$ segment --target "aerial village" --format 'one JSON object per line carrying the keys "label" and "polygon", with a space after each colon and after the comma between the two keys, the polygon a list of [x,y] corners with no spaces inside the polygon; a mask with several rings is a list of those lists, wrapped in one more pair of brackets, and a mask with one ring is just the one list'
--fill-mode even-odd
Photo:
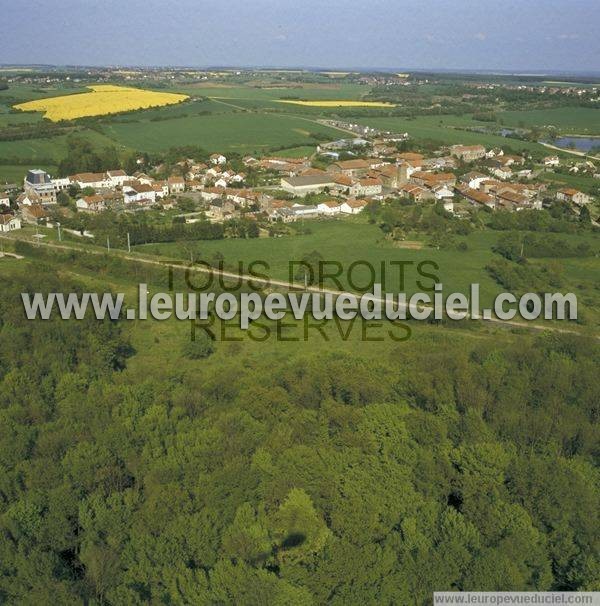
{"label": "aerial village", "polygon": [[[225,154],[214,153],[202,161],[183,157],[167,179],[152,176],[164,171],[164,166],[148,166],[141,157],[138,161],[139,169],[131,175],[120,169],[97,173],[83,173],[57,179],[40,169],[30,169],[22,185],[8,185],[0,194],[0,231],[6,232],[21,228],[25,224],[42,224],[49,221],[51,209],[60,207],[61,195],[71,201],[71,208],[62,211],[82,213],[162,211],[181,209],[180,202],[184,197],[193,207],[178,215],[183,223],[204,220],[219,222],[241,217],[265,224],[294,222],[299,220],[338,217],[359,214],[371,202],[402,198],[408,203],[420,204],[439,203],[449,213],[460,216],[470,205],[500,212],[516,212],[526,209],[538,210],[555,199],[568,203],[576,214],[594,200],[591,196],[572,188],[548,188],[548,182],[536,178],[543,171],[559,170],[566,161],[555,155],[535,161],[530,157],[507,153],[502,149],[487,149],[481,145],[456,145],[439,149],[430,155],[400,150],[409,139],[408,134],[383,133],[367,127],[356,127],[354,137],[320,144],[312,157],[246,156],[232,163]],[[584,157],[567,160],[569,173],[588,174],[600,179],[600,169]],[[352,132],[351,125],[344,125],[345,130]]]}

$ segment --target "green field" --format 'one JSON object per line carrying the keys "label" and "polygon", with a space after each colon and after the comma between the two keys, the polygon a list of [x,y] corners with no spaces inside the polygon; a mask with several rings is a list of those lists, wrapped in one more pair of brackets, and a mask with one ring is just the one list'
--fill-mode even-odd
{"label": "green field", "polygon": [[127,147],[152,152],[164,151],[170,147],[189,145],[197,145],[209,151],[235,151],[240,153],[255,152],[277,146],[303,146],[315,142],[310,133],[318,133],[333,138],[341,136],[339,131],[302,118],[284,115],[274,116],[252,113],[229,113],[204,116],[197,116],[156,122],[118,123],[105,126],[105,133],[116,142]]}
{"label": "green field", "polygon": [[[199,256],[208,260],[216,253],[223,254],[225,266],[237,270],[239,261],[246,264],[258,260],[266,261],[270,268],[266,273],[272,278],[286,280],[290,279],[290,261],[299,261],[304,255],[316,251],[327,261],[339,262],[346,268],[356,261],[366,261],[376,269],[376,278],[381,279],[380,263],[386,263],[385,288],[389,292],[398,292],[404,289],[408,293],[422,291],[418,280],[428,287],[432,281],[421,277],[417,270],[418,263],[428,262],[424,270],[438,275],[445,292],[469,292],[470,283],[479,283],[484,305],[503,290],[486,272],[485,267],[493,259],[499,257],[491,250],[503,233],[489,230],[476,231],[465,237],[457,237],[457,242],[464,241],[469,248],[463,253],[455,248],[435,249],[427,246],[427,237],[416,235],[408,239],[423,241],[424,247],[420,250],[402,248],[385,238],[377,226],[369,224],[361,217],[336,220],[312,221],[306,224],[312,232],[307,235],[291,235],[275,239],[269,238],[251,240],[235,239],[198,242]],[[565,268],[574,281],[572,287],[585,296],[597,297],[593,269],[599,262],[593,258],[578,258],[565,260]],[[175,259],[188,259],[189,253],[178,243],[144,245],[136,247],[136,251]],[[369,283],[370,271],[365,265],[358,265],[351,273],[356,286]],[[600,244],[597,236],[560,234],[559,237],[572,243],[588,242],[597,248]],[[406,269],[404,285],[397,270],[388,265],[393,261],[404,261],[412,263]],[[339,279],[345,289],[355,290],[345,274]],[[326,280],[326,286],[336,287],[333,280]],[[434,269],[430,262],[436,263],[439,269]]]}
{"label": "green field", "polygon": [[[407,117],[383,117],[380,108],[323,108],[287,105],[276,102],[281,99],[329,100],[333,99],[360,100],[371,92],[370,86],[344,83],[320,82],[288,83],[284,86],[261,81],[261,85],[205,83],[167,86],[159,89],[184,93],[192,96],[191,101],[178,105],[95,119],[101,134],[96,130],[86,129],[81,133],[98,146],[116,145],[120,152],[132,149],[137,151],[160,152],[176,146],[198,146],[210,151],[224,151],[244,153],[258,153],[281,148],[298,148],[297,154],[304,155],[315,143],[314,134],[338,139],[343,132],[317,123],[318,118],[339,115],[342,119],[386,130],[407,132],[418,142],[425,139],[447,145],[481,143],[488,146],[546,155],[548,151],[536,143],[520,141],[483,132],[498,125],[476,121],[469,115],[450,115]],[[600,110],[580,108],[501,112],[502,124],[533,126],[555,124],[565,132],[593,133],[600,132]],[[40,114],[16,113],[9,109],[14,102],[80,92],[82,88],[72,85],[36,87],[21,84],[0,92],[0,127],[34,124],[42,119]],[[0,158],[8,165],[24,159],[34,162],[56,164],[65,156],[66,136],[44,139],[26,139],[0,142]],[[420,94],[433,95],[438,88],[421,87]],[[0,178],[8,178],[9,171],[0,168]]]}
{"label": "green field", "polygon": [[499,119],[501,119],[505,125],[514,126],[535,127],[554,126],[563,133],[582,134],[600,134],[600,109],[572,107],[554,109],[518,111],[506,111],[498,114]]}
{"label": "green field", "polygon": [[543,146],[533,142],[522,141],[497,135],[464,130],[465,127],[486,129],[485,123],[474,121],[468,118],[453,116],[420,116],[415,118],[394,117],[384,118],[361,118],[357,120],[358,123],[381,129],[397,132],[407,132],[415,139],[427,139],[447,145],[462,144],[481,144],[487,147],[501,147],[505,149],[509,148],[515,151],[527,151],[547,155],[547,151]]}

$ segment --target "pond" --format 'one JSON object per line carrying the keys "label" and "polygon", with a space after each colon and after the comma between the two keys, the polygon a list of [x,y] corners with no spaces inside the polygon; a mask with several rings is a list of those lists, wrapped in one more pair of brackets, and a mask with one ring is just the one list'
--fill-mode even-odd
{"label": "pond", "polygon": [[572,148],[584,152],[588,152],[594,148],[600,148],[600,137],[559,137],[552,143],[557,146],[564,148]]}

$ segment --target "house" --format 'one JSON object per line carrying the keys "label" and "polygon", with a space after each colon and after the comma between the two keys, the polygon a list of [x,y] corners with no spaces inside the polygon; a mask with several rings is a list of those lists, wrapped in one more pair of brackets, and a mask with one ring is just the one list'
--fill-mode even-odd
{"label": "house", "polygon": [[316,168],[311,167],[298,173],[298,176],[323,176],[327,174],[324,170]]}
{"label": "house", "polygon": [[70,177],[65,177],[63,178],[52,178],[51,183],[56,193],[66,190],[71,184]]}
{"label": "house", "polygon": [[450,199],[446,199],[442,201],[443,205],[443,207],[445,211],[453,214],[454,212],[454,201]]}
{"label": "house", "polygon": [[457,190],[467,201],[476,206],[485,206],[492,209],[496,209],[496,202],[495,198],[486,192],[468,187],[457,188]]}
{"label": "house", "polygon": [[492,174],[500,179],[501,179],[505,180],[511,178],[513,174],[511,169],[507,166],[502,166],[493,169]]}
{"label": "house", "polygon": [[544,166],[549,167],[555,167],[560,166],[560,160],[558,156],[548,156],[543,159],[543,162]]}
{"label": "house", "polygon": [[579,206],[583,206],[588,204],[591,202],[591,198],[586,194],[572,188],[566,188],[558,191],[556,195],[557,200],[568,202],[572,203]]}
{"label": "house", "polygon": [[349,194],[350,188],[354,185],[355,181],[354,179],[348,176],[341,174],[336,174],[334,177],[334,184],[333,189],[338,192],[345,193]]}
{"label": "house", "polygon": [[185,181],[183,177],[179,176],[170,176],[167,181],[168,186],[168,190],[170,194],[181,193],[185,191]]}
{"label": "house", "polygon": [[103,196],[99,195],[94,195],[92,196],[84,196],[80,198],[76,201],[76,207],[79,212],[86,212],[95,213],[100,212],[106,210],[106,202]]}
{"label": "house", "polygon": [[445,185],[452,188],[456,183],[456,176],[452,173],[436,173],[420,171],[415,171],[410,177],[410,181],[418,185],[432,189],[437,186],[441,185]]}
{"label": "house", "polygon": [[403,185],[399,189],[399,194],[403,197],[408,198],[418,203],[433,199],[434,195],[431,191],[425,188],[415,184],[408,183]]}
{"label": "house", "polygon": [[340,173],[350,177],[356,177],[365,175],[367,171],[371,169],[371,163],[366,160],[360,159],[339,161],[328,166],[327,168],[327,172],[334,174]]}
{"label": "house", "polygon": [[227,160],[225,156],[221,154],[217,153],[215,153],[210,156],[210,160],[211,164],[216,165],[222,165],[226,164]]}
{"label": "house", "polygon": [[135,203],[154,204],[156,201],[156,193],[152,185],[145,184],[140,182],[129,182],[129,184],[123,187],[123,194],[125,205]]}
{"label": "house", "polygon": [[16,201],[19,208],[23,206],[30,206],[33,204],[40,204],[40,197],[34,192],[32,193],[23,193],[18,196]]}
{"label": "house", "polygon": [[392,189],[397,189],[402,185],[408,182],[408,166],[404,161],[401,164],[385,166],[379,170],[378,175],[382,182],[383,186]]}
{"label": "house", "polygon": [[452,170],[458,168],[458,162],[456,158],[451,156],[442,156],[426,159],[422,163],[422,170],[445,170],[449,169]]}
{"label": "house", "polygon": [[396,160],[399,161],[408,162],[412,164],[416,168],[421,168],[425,157],[421,154],[412,152],[404,152],[396,155]]}
{"label": "house", "polygon": [[318,208],[315,206],[295,204],[291,207],[291,211],[295,214],[297,218],[312,218],[316,217],[319,213],[318,212]]}
{"label": "house", "polygon": [[326,189],[334,187],[335,183],[333,177],[330,175],[324,175],[322,176],[308,176],[286,177],[281,178],[281,188],[286,191],[294,195],[303,197],[310,193],[320,192]]}
{"label": "house", "polygon": [[163,210],[168,210],[172,209],[176,207],[176,200],[172,198],[161,198],[158,202]]}
{"label": "house", "polygon": [[486,148],[481,145],[473,145],[469,146],[459,145],[455,145],[450,148],[451,155],[464,162],[472,162],[486,157]]}
{"label": "house", "polygon": [[320,214],[327,216],[331,216],[338,215],[341,211],[341,206],[338,200],[328,200],[317,205],[317,209]]}
{"label": "house", "polygon": [[452,199],[454,196],[454,192],[453,188],[449,187],[450,186],[443,184],[435,186],[432,189],[435,199],[439,200],[443,200]]}
{"label": "house", "polygon": [[169,189],[168,182],[165,180],[155,181],[151,186],[156,193],[156,198],[162,198],[169,195]]}
{"label": "house", "polygon": [[509,210],[517,210],[530,209],[541,210],[542,206],[541,200],[532,199],[522,194],[508,189],[497,194],[498,205]]}
{"label": "house", "polygon": [[81,173],[70,176],[69,178],[71,182],[77,184],[82,189],[89,187],[96,189],[107,188],[107,189],[112,187],[112,182],[105,173]]}
{"label": "house", "polygon": [[285,223],[289,223],[294,221],[297,219],[297,215],[293,212],[291,208],[285,207],[276,208],[270,213],[269,217],[271,221],[280,221]]}
{"label": "house", "polygon": [[7,214],[0,214],[0,232],[7,232],[15,230],[21,229],[21,219],[13,215]]}
{"label": "house", "polygon": [[367,206],[368,202],[364,200],[348,199],[341,204],[340,208],[340,212],[346,214],[358,214]]}
{"label": "house", "polygon": [[226,179],[222,177],[217,180],[216,180],[214,185],[215,185],[216,188],[226,188],[228,183],[227,183]]}
{"label": "house", "polygon": [[211,201],[210,206],[210,211],[215,218],[220,219],[224,219],[231,216],[235,213],[236,209],[235,203],[225,198],[218,198]]}
{"label": "house", "polygon": [[30,169],[24,179],[24,190],[26,194],[29,194],[37,197],[40,203],[45,204],[56,204],[56,190],[49,175],[44,171],[40,169]]}
{"label": "house", "polygon": [[350,188],[350,194],[354,196],[368,196],[380,194],[382,191],[382,181],[378,178],[370,178],[366,177],[361,179]]}
{"label": "house", "polygon": [[47,218],[48,214],[40,204],[33,204],[29,205],[26,205],[21,208],[21,213],[24,221],[33,224],[37,224]]}
{"label": "house", "polygon": [[119,187],[123,185],[125,181],[129,180],[130,178],[124,170],[110,170],[106,174],[113,187]]}
{"label": "house", "polygon": [[151,185],[154,183],[154,179],[150,176],[145,173],[139,171],[133,174],[134,179],[145,185]]}
{"label": "house", "polygon": [[10,201],[9,197],[5,194],[4,193],[0,193],[0,206],[10,207]]}
{"label": "house", "polygon": [[463,175],[460,180],[471,188],[474,189],[479,189],[481,183],[489,178],[487,176],[478,172],[472,171]]}

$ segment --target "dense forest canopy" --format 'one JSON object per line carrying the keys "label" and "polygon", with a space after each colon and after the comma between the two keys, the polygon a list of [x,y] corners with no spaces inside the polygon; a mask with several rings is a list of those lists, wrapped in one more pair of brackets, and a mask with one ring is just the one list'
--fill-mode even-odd
{"label": "dense forest canopy", "polygon": [[0,603],[297,605],[318,604],[428,604],[433,590],[596,590],[600,588],[598,500],[599,345],[594,339],[552,334],[460,339],[453,332],[432,330],[375,358],[360,350],[332,352],[313,347],[249,358],[240,343],[218,343],[195,356],[186,347],[149,371],[134,364],[137,354],[130,344],[128,328],[120,322],[26,322],[18,301],[20,291],[78,289],[40,263],[38,271],[26,270],[4,279],[0,304]]}

